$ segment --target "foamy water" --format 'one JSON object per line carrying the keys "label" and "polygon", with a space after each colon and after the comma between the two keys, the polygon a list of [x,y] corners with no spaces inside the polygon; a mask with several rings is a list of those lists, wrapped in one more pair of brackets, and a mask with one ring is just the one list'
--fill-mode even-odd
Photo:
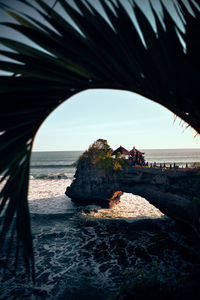
{"label": "foamy water", "polygon": [[145,218],[143,217],[152,218],[158,218],[164,216],[160,211],[160,210],[156,208],[152,205],[145,199],[139,196],[126,193],[124,193],[121,197],[119,203],[115,206],[110,209],[100,209],[97,211],[92,211],[86,215],[88,216],[96,218],[117,219],[128,219],[128,221],[134,221],[134,218]]}
{"label": "foamy water", "polygon": [[[67,199],[65,195],[66,187],[71,184],[72,180],[68,179],[58,179],[54,180],[30,180],[28,200],[39,200],[36,202],[30,204],[33,210],[37,205],[38,213],[61,213],[65,212],[69,205]],[[127,218],[130,220],[136,218],[148,217],[155,218],[162,217],[163,215],[159,210],[152,205],[145,199],[139,196],[134,195],[125,193],[121,196],[120,201],[117,205],[110,209],[102,209],[96,205],[94,211],[90,205],[91,210],[88,214],[83,212],[83,216],[91,217],[96,218],[112,219]]]}
{"label": "foamy water", "polygon": [[44,180],[32,180],[29,185],[29,201],[34,247],[36,282],[35,286],[30,285],[25,279],[23,268],[18,267],[16,277],[9,273],[2,283],[0,299],[66,299],[70,300],[79,299],[106,299],[113,291],[117,291],[123,278],[123,273],[126,268],[140,265],[144,258],[138,258],[138,249],[146,247],[150,241],[155,240],[157,235],[154,231],[159,231],[166,226],[171,226],[168,220],[164,219],[161,213],[144,199],[138,196],[127,194],[123,195],[119,204],[111,209],[101,209],[98,205],[77,206],[64,194],[67,186],[71,184],[71,180],[66,179]]}
{"label": "foamy water", "polygon": [[28,199],[31,200],[37,199],[50,198],[59,196],[63,196],[65,195],[66,187],[71,185],[72,180],[70,179],[56,179],[52,180],[48,179],[40,179],[42,180],[36,179],[31,179],[29,182],[29,188]]}

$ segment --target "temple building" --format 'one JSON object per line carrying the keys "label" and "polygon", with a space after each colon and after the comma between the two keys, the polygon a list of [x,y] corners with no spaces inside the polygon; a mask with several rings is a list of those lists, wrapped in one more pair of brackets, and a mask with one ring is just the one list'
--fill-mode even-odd
{"label": "temple building", "polygon": [[112,156],[116,157],[118,154],[118,153],[122,154],[120,156],[126,159],[129,159],[130,154],[129,156],[129,151],[124,148],[121,146],[118,148],[114,151],[113,150]]}
{"label": "temple building", "polygon": [[112,156],[116,157],[119,156],[125,159],[127,159],[132,163],[135,165],[141,165],[139,166],[145,165],[145,161],[144,154],[146,154],[138,150],[134,147],[133,148],[133,149],[129,151],[123,147],[121,145],[120,147],[113,151]]}
{"label": "temple building", "polygon": [[145,161],[144,154],[146,153],[141,152],[134,147],[133,148],[130,152],[129,150],[129,160],[130,160],[136,164],[141,165],[145,165]]}

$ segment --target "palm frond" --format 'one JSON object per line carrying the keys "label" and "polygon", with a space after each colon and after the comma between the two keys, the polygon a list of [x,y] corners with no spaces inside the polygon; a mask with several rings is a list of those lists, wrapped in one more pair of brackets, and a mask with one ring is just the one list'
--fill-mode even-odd
{"label": "palm frond", "polygon": [[[0,206],[3,222],[1,233],[1,244],[5,246],[5,237],[12,225],[13,220],[16,219],[16,225],[18,246],[22,246],[26,265],[29,270],[33,263],[33,251],[27,197],[30,155],[34,138],[40,125],[45,119],[58,105],[78,92],[91,88],[107,88],[127,90],[140,94],[166,107],[200,133],[200,106],[198,97],[200,90],[200,65],[199,61],[200,43],[198,36],[200,29],[200,18],[199,1],[189,1],[193,12],[192,15],[181,0],[178,1],[179,10],[185,22],[185,33],[182,33],[166,8],[162,3],[163,21],[159,18],[158,13],[152,7],[152,11],[156,25],[155,32],[146,15],[145,11],[141,10],[134,0],[127,1],[136,17],[143,37],[143,42],[136,26],[124,5],[124,1],[116,0],[109,3],[105,0],[100,1],[109,22],[98,10],[94,2],[87,0],[74,0],[78,10],[71,6],[67,0],[57,0],[62,8],[62,13],[51,7],[44,0],[34,0],[30,3],[26,0],[19,1],[37,12],[41,19],[37,19],[25,12],[20,13],[7,5],[0,5],[18,23],[6,22],[0,24],[16,31],[32,41],[37,46],[32,46],[24,42],[20,42],[14,38],[0,37],[0,43],[8,49],[0,50],[0,54],[5,57],[0,62],[1,70],[12,72],[12,76],[0,76],[0,92],[1,98],[0,123],[0,172],[7,180],[6,184],[0,194],[1,202]],[[181,43],[180,36],[184,40],[185,50]],[[70,21],[69,16],[76,26]]]}

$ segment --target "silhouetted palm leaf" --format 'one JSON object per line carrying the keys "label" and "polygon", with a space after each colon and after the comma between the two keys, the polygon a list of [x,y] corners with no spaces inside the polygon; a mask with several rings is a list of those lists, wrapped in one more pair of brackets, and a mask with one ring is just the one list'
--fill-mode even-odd
{"label": "silhouetted palm leaf", "polygon": [[[125,1],[116,0],[109,3],[105,0],[100,1],[108,18],[109,22],[100,14],[95,5],[95,1],[81,0],[74,1],[80,12],[69,4],[67,0],[58,0],[66,15],[57,12],[41,0],[34,0],[30,2],[21,0],[24,4],[35,9],[46,23],[27,14],[17,12],[11,8],[7,11],[19,24],[9,22],[1,24],[14,29],[35,43],[37,48],[15,40],[1,37],[0,42],[10,50],[0,50],[0,54],[12,60],[1,60],[0,65],[1,69],[15,74],[11,76],[0,76],[0,92],[1,100],[0,123],[0,152],[1,156],[0,173],[8,180],[0,194],[1,200],[0,211],[3,216],[3,225],[1,233],[1,242],[5,247],[4,239],[14,221],[16,223],[18,247],[22,246],[25,262],[28,268],[33,264],[33,254],[31,233],[27,199],[30,154],[34,137],[39,127],[51,111],[55,109],[58,105],[76,93],[89,88],[109,88],[133,91],[161,104],[173,112],[200,133],[200,106],[198,97],[199,93],[200,65],[199,61],[200,43],[198,36],[200,29],[200,18],[199,1],[190,2],[193,12],[193,16],[181,0],[178,1],[179,10],[185,21],[185,34],[181,32],[163,4],[163,23],[159,18],[157,12],[152,8],[157,28],[155,33],[145,14],[134,1],[128,1],[136,16],[145,44],[141,39],[140,35],[129,14],[123,5]],[[178,37],[181,36],[185,43],[185,50]],[[69,15],[79,30],[73,26],[67,15]],[[1,5],[4,10],[6,5]]]}

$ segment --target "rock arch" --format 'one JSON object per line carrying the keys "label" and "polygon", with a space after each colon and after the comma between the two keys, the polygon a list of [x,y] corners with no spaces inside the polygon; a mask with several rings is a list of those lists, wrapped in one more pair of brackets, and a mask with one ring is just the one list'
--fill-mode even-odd
{"label": "rock arch", "polygon": [[118,174],[114,173],[108,175],[102,170],[93,165],[82,167],[78,166],[75,178],[70,187],[67,188],[66,193],[74,202],[83,204],[94,203],[108,207],[119,201],[122,194],[124,192],[135,194],[143,197],[162,212],[174,220],[185,224],[190,227],[195,228],[196,222],[194,218],[195,200],[200,197],[200,178],[198,174],[199,171],[194,169],[188,170],[184,169],[172,170],[164,170],[152,168],[138,167],[129,167],[124,169],[122,173]]}

